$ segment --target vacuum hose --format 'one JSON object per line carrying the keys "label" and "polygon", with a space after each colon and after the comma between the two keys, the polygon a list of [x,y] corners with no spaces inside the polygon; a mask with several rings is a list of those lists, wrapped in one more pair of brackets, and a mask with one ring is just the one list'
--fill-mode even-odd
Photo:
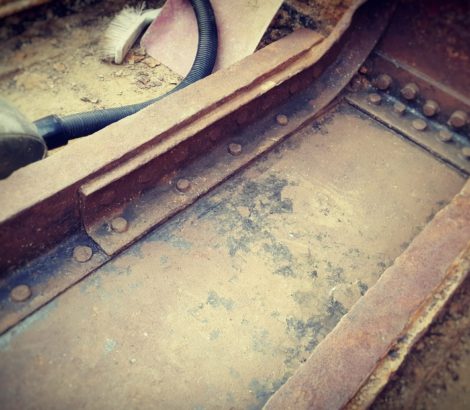
{"label": "vacuum hose", "polygon": [[68,140],[92,134],[108,125],[134,113],[161,99],[170,94],[182,89],[212,73],[216,60],[218,44],[217,28],[214,13],[209,0],[189,0],[194,10],[198,26],[198,45],[196,57],[188,74],[179,85],[163,95],[145,102],[121,107],[87,112],[60,117],[56,115],[47,116],[34,122],[40,134],[43,138],[48,148],[53,148],[67,144]]}

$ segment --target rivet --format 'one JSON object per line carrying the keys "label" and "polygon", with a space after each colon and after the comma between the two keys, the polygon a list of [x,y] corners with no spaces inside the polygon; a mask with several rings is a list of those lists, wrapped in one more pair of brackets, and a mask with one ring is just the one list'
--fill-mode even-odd
{"label": "rivet", "polygon": [[438,135],[439,139],[443,142],[448,142],[452,141],[453,137],[452,132],[446,129],[441,129],[443,130],[440,130]]}
{"label": "rivet", "polygon": [[374,81],[374,85],[379,89],[384,91],[388,89],[391,85],[392,83],[392,79],[389,75],[385,74],[380,74]]}
{"label": "rivet", "polygon": [[360,73],[363,74],[367,74],[368,72],[368,68],[365,66],[361,66],[359,70]]}
{"label": "rivet", "polygon": [[423,131],[427,128],[427,124],[424,120],[420,119],[416,119],[412,121],[412,125],[415,129],[419,131]]}
{"label": "rivet", "polygon": [[287,116],[282,114],[280,114],[276,116],[276,122],[280,125],[284,126],[288,124],[289,121]]}
{"label": "rivet", "polygon": [[22,302],[28,300],[31,295],[31,290],[29,286],[23,284],[15,287],[11,290],[10,295],[11,300],[15,302]]}
{"label": "rivet", "polygon": [[115,217],[111,222],[111,228],[114,232],[121,233],[126,232],[128,228],[128,222],[125,218],[121,217]]}
{"label": "rivet", "polygon": [[380,105],[382,100],[382,98],[379,94],[375,93],[372,93],[368,95],[368,101],[375,105]]}
{"label": "rivet", "polygon": [[418,86],[414,83],[408,83],[402,88],[400,92],[403,97],[408,100],[413,100],[417,97],[419,90]]}
{"label": "rivet", "polygon": [[468,147],[463,147],[461,150],[463,156],[468,160],[470,160],[470,147],[466,146]]}
{"label": "rivet", "polygon": [[460,110],[456,110],[458,111],[453,112],[450,117],[449,119],[449,123],[452,127],[457,128],[462,128],[466,124],[468,120],[468,116],[466,112]]}
{"label": "rivet", "polygon": [[242,147],[240,144],[236,143],[230,143],[228,146],[228,151],[231,155],[236,156],[240,155],[242,152]]}
{"label": "rivet", "polygon": [[435,115],[439,112],[440,108],[437,102],[433,100],[426,100],[423,106],[422,110],[424,115],[428,117],[431,117]]}
{"label": "rivet", "polygon": [[398,114],[401,115],[405,113],[406,109],[406,105],[402,103],[397,101],[393,106],[394,111]]}
{"label": "rivet", "polygon": [[82,263],[86,262],[91,259],[93,253],[91,248],[87,246],[78,246],[74,248],[73,253],[73,257],[77,262]]}
{"label": "rivet", "polygon": [[186,192],[190,189],[191,185],[190,181],[188,179],[182,178],[176,182],[176,187],[178,191],[182,192]]}

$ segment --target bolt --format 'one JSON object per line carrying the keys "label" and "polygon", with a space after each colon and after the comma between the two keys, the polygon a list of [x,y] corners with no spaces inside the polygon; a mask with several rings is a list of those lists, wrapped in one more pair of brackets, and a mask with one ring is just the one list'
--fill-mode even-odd
{"label": "bolt", "polygon": [[438,135],[439,139],[443,142],[448,142],[452,141],[453,137],[452,132],[447,129],[444,129],[440,130]]}
{"label": "bolt", "polygon": [[416,119],[412,121],[412,125],[415,129],[419,131],[424,131],[427,127],[427,122],[421,119]]}
{"label": "bolt", "polygon": [[91,259],[93,253],[91,248],[87,246],[78,246],[74,248],[73,253],[73,257],[77,262],[82,263],[86,262]]}
{"label": "bolt", "polygon": [[433,100],[426,100],[423,106],[422,110],[424,115],[428,117],[431,117],[435,115],[439,112],[440,108],[437,102]]}
{"label": "bolt", "polygon": [[418,86],[414,83],[408,83],[402,88],[400,92],[403,97],[408,100],[413,100],[416,98],[419,91]]}
{"label": "bolt", "polygon": [[230,143],[228,146],[228,151],[231,155],[236,156],[240,155],[242,152],[242,147],[240,144],[236,143]]}
{"label": "bolt", "polygon": [[449,123],[452,127],[457,128],[462,128],[466,124],[468,120],[468,116],[466,112],[460,110],[456,110],[458,111],[453,112],[450,117],[449,119]]}
{"label": "bolt", "polygon": [[178,191],[183,192],[187,192],[191,188],[191,184],[189,180],[182,178],[176,182],[176,187]]}
{"label": "bolt", "polygon": [[10,295],[11,300],[15,302],[23,302],[27,300],[31,295],[31,290],[29,286],[23,284],[15,287],[11,290]]}
{"label": "bolt", "polygon": [[375,93],[372,93],[368,95],[368,101],[375,105],[380,105],[382,100],[382,98],[379,94]]}
{"label": "bolt", "polygon": [[405,113],[406,109],[406,105],[400,102],[395,102],[394,106],[393,107],[394,110],[397,114],[402,115]]}
{"label": "bolt", "polygon": [[470,147],[466,146],[468,147],[463,147],[461,150],[463,156],[468,160],[470,160]]}
{"label": "bolt", "polygon": [[114,232],[121,233],[126,232],[128,228],[128,222],[125,218],[121,217],[115,217],[111,222],[111,227]]}
{"label": "bolt", "polygon": [[280,114],[276,116],[276,122],[280,125],[284,126],[288,124],[289,121],[287,116],[282,114]]}
{"label": "bolt", "polygon": [[384,91],[388,89],[391,85],[392,83],[392,79],[389,75],[385,74],[381,74],[375,79],[374,84],[379,90],[383,90]]}

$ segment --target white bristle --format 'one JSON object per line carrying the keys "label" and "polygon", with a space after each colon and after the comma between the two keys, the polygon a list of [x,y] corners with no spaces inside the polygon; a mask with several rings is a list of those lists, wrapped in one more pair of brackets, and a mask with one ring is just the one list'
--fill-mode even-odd
{"label": "white bristle", "polygon": [[102,60],[112,61],[117,64],[121,64],[124,59],[126,54],[142,31],[152,21],[156,18],[161,9],[143,11],[144,3],[140,6],[135,8],[127,7],[125,8],[113,18],[104,34],[101,46]]}

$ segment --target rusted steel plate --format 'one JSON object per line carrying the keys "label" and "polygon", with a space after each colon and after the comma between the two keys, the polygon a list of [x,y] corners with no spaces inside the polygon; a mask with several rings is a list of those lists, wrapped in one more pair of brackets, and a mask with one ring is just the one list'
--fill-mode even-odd
{"label": "rusted steel plate", "polygon": [[[390,6],[385,13],[378,3],[373,7],[359,12],[345,38],[334,47],[333,53],[328,53],[313,67],[286,81],[271,94],[263,95],[265,91],[292,74],[284,71],[293,69],[293,63],[286,65],[282,71],[277,70],[267,83],[255,84],[238,97],[240,109],[226,118],[228,110],[233,109],[233,102],[228,108],[218,107],[208,117],[198,118],[199,122],[175,131],[171,138],[155,146],[137,153],[82,185],[79,190],[80,215],[83,223],[90,236],[110,255],[120,251],[152,228],[186,207],[226,178],[301,127],[335,98],[357,70],[373,47],[391,12]],[[63,279],[59,272],[53,270],[42,279],[52,291],[47,291],[45,283],[41,283],[41,303],[72,284],[72,279],[78,280],[97,266],[90,266],[90,270]],[[8,299],[3,302],[3,312],[7,320],[0,321],[0,331],[4,331],[6,325],[13,325],[12,319],[20,320],[39,306],[35,299],[39,293],[34,292],[28,303],[19,307]],[[11,279],[5,280],[5,288],[9,290],[17,285],[16,276],[25,277],[21,270],[10,275]],[[180,178],[188,178],[192,186],[182,192],[175,188]],[[239,154],[229,155],[228,149],[233,142],[244,145]],[[121,229],[112,229],[113,221],[116,217],[120,218],[125,227]],[[64,252],[50,251],[50,255],[63,258]],[[347,27],[350,15],[341,22],[339,27]],[[38,262],[31,262],[26,270],[36,269]],[[266,113],[264,118],[250,125],[261,113]],[[287,96],[292,96],[286,104],[279,105]],[[254,101],[243,104],[246,99],[254,97]],[[307,86],[314,77],[315,85]],[[69,258],[65,257],[63,264],[69,263]],[[324,46],[322,53],[330,48]]]}
{"label": "rusted steel plate", "polygon": [[406,330],[407,323],[416,315],[419,308],[441,283],[445,277],[448,268],[470,239],[470,182],[466,183],[460,194],[456,196],[448,206],[438,213],[426,227],[413,241],[404,253],[385,271],[377,282],[353,308],[346,314],[335,328],[317,348],[309,359],[267,404],[266,409],[305,409],[309,408],[322,409],[340,409],[352,398],[375,369],[381,360]]}
{"label": "rusted steel plate", "polygon": [[[276,42],[250,57],[241,64],[219,72],[189,87],[130,117],[126,118],[87,138],[77,142],[49,158],[17,171],[7,179],[0,182],[0,189],[2,193],[0,211],[0,236],[2,249],[0,253],[0,272],[4,272],[45,251],[78,229],[81,225],[78,195],[78,190],[83,183],[99,173],[106,173],[138,153],[156,147],[163,152],[208,126],[213,122],[230,114],[254,98],[274,89],[293,75],[307,68],[320,58],[325,49],[311,55],[307,52],[323,39],[317,34],[306,30],[297,32],[290,40]],[[96,155],[89,155],[92,150]]]}
{"label": "rusted steel plate", "polygon": [[[424,116],[418,111],[412,107],[407,106],[403,112],[398,113],[395,108],[396,104],[400,101],[386,93],[383,93],[373,88],[352,93],[347,97],[349,102],[355,106],[371,115],[379,121],[396,130],[407,137],[431,152],[446,162],[454,166],[466,175],[470,175],[470,158],[465,157],[462,152],[462,148],[470,146],[470,142],[468,142],[464,136],[455,131],[451,130],[446,126]],[[441,133],[450,134],[451,141],[442,141]],[[371,98],[377,97],[381,98],[379,102],[371,102]]]}
{"label": "rusted steel plate", "polygon": [[[470,322],[470,240],[467,245],[449,268],[441,283],[421,306],[419,310],[408,322],[404,333],[391,348],[388,355],[384,357],[373,373],[350,402],[345,406],[345,410],[355,410],[367,408],[384,408],[380,404],[384,398],[395,408],[417,408],[415,403],[417,398],[424,395],[430,380],[437,369],[444,369],[448,360],[448,354],[454,351],[460,339],[468,330]],[[428,346],[437,342],[433,349],[426,349],[420,353],[423,344]],[[399,386],[403,377],[410,382],[406,383],[406,390]],[[389,399],[393,395],[393,402]],[[456,321],[458,317],[462,319]]]}
{"label": "rusted steel plate", "polygon": [[465,0],[444,1],[436,0],[420,0],[416,1],[401,1],[386,33],[378,48],[378,52],[385,55],[398,65],[402,63],[422,74],[432,81],[441,85],[459,95],[468,103],[470,92],[470,77],[468,73],[468,66],[470,58],[470,44],[468,36],[468,29],[470,22],[470,3]]}
{"label": "rusted steel plate", "polygon": [[[85,228],[91,237],[110,255],[120,251],[149,230],[185,207],[261,154],[271,148],[304,125],[328,105],[350,81],[374,46],[387,21],[386,14],[377,20],[371,10],[367,20],[372,19],[365,30],[363,21],[356,22],[358,26],[348,32],[341,51],[321,74],[313,74],[318,77],[312,86],[308,86],[309,72],[304,73],[300,78],[289,81],[285,94],[295,94],[286,102],[271,108],[274,99],[256,100],[243,108],[236,118],[236,124],[223,122],[195,135],[189,144],[168,153],[169,161],[164,161],[164,155],[160,152],[148,152],[131,160],[135,167],[124,164],[108,175],[100,176],[81,187],[82,216]],[[132,191],[135,180],[142,182],[146,181],[148,185],[157,186],[140,195],[125,205],[117,201],[116,212],[110,213],[110,203],[115,197],[135,198],[136,194]],[[118,235],[110,227],[111,219],[117,216],[124,216],[129,222],[128,229]],[[208,151],[210,153],[179,170],[180,163]],[[178,179],[186,179],[191,185],[182,192],[177,187]],[[237,126],[245,125],[244,129],[228,139],[229,129]],[[265,110],[265,116],[248,126],[253,120],[253,113],[259,114]],[[104,216],[96,209],[102,207],[103,198],[108,198]],[[230,144],[239,144],[240,152],[230,153]],[[154,168],[161,168],[166,174],[158,180]],[[164,167],[169,162],[176,168],[172,173],[171,165]]]}
{"label": "rusted steel plate", "polygon": [[0,399],[5,406],[50,408],[59,407],[117,408],[220,407],[260,408],[310,354],[367,288],[373,287],[378,278],[433,215],[458,192],[464,181],[462,177],[424,151],[347,105],[342,105],[335,112],[295,133],[273,151],[257,159],[245,170],[160,227],[11,330],[0,337]]}

